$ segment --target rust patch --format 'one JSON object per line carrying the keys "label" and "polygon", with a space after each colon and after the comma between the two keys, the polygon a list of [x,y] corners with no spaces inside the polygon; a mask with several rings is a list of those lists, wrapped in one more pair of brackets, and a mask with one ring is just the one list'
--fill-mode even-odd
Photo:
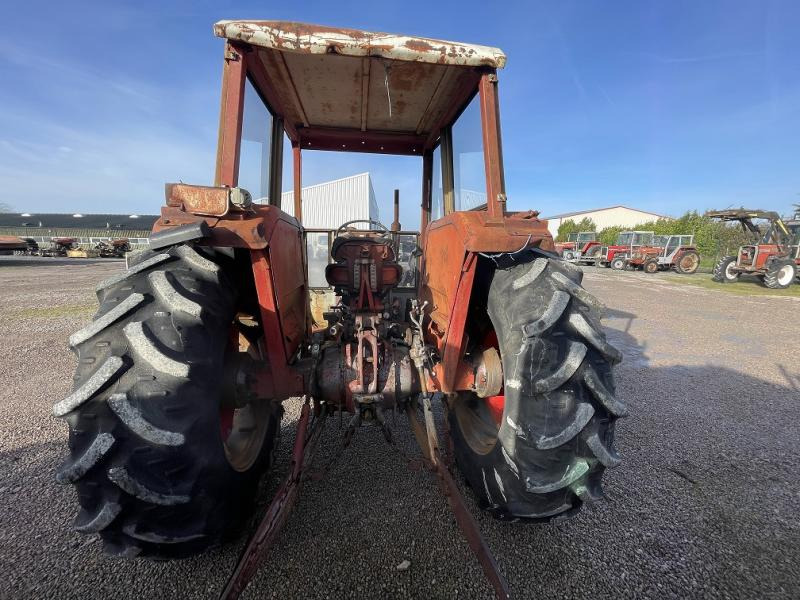
{"label": "rust patch", "polygon": [[222,217],[228,213],[230,189],[223,187],[214,187],[172,183],[165,186],[167,206],[182,208],[188,213],[209,216]]}

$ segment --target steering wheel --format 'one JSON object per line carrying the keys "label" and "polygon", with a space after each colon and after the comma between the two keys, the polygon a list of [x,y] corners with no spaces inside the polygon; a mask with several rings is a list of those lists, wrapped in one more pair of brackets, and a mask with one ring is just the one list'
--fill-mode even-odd
{"label": "steering wheel", "polygon": [[[356,223],[366,223],[377,226],[377,230],[387,234],[391,233],[389,229],[379,221],[371,219],[355,219],[342,224],[336,231],[334,237],[335,238],[339,237],[347,228]],[[347,233],[358,235],[365,235],[369,232],[375,229],[362,230],[356,229]]]}

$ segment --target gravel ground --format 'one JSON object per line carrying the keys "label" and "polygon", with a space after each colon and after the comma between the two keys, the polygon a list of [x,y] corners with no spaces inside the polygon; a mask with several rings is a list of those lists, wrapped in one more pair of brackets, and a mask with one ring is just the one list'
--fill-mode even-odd
{"label": "gravel ground", "polygon": [[[499,523],[478,513],[478,522],[517,598],[616,597],[792,598],[800,595],[800,472],[797,459],[800,436],[800,368],[796,350],[798,298],[744,297],[671,283],[663,277],[587,269],[585,285],[611,307],[606,323],[610,337],[626,354],[617,376],[620,395],[633,414],[616,429],[623,465],[606,476],[607,503],[559,525],[523,526]],[[90,319],[95,307],[93,283],[120,268],[120,264],[0,259],[0,513],[0,598],[215,598],[234,564],[243,542],[193,559],[166,563],[112,560],[101,555],[99,542],[70,530],[77,506],[72,488],[55,485],[52,473],[66,453],[66,424],[50,417],[51,404],[68,393],[76,360],[66,348],[66,337]],[[273,553],[245,594],[245,598],[281,597],[347,598],[352,597],[491,597],[491,592],[428,471],[412,468],[385,444],[377,429],[362,428],[336,468],[325,480],[309,482]],[[276,472],[262,485],[262,507],[286,471],[299,406],[289,401]],[[338,445],[337,419],[329,422],[317,460],[321,464]],[[414,448],[403,417],[398,417],[393,428],[401,446]],[[401,573],[395,567],[407,558],[412,566]],[[467,491],[468,505],[477,510]]]}

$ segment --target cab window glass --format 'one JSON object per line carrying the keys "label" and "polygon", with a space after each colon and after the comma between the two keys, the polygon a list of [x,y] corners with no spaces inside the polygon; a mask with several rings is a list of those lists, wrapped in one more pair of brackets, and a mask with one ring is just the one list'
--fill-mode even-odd
{"label": "cab window glass", "polygon": [[476,95],[452,127],[455,210],[471,210],[486,204],[486,186],[481,124],[479,108],[479,97]]}
{"label": "cab window glass", "polygon": [[310,231],[306,233],[308,272],[308,283],[310,288],[325,288],[329,287],[325,276],[325,269],[329,261],[329,232],[314,232]]}
{"label": "cab window glass", "polygon": [[245,83],[244,106],[240,150],[238,186],[249,191],[255,203],[269,204],[269,185],[270,139],[272,128],[272,115],[248,79]]}

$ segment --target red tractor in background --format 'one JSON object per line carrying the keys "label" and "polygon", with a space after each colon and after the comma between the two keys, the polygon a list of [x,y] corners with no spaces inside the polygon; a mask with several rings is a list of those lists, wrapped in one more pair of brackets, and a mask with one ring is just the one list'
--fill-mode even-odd
{"label": "red tractor in background", "polygon": [[653,246],[654,232],[650,231],[626,231],[619,234],[617,239],[614,244],[607,246],[602,246],[598,252],[595,265],[609,267],[616,270],[621,270],[625,269],[628,259],[632,256],[637,248],[644,246]]}
{"label": "red tractor in background", "polygon": [[[470,519],[446,465],[453,458],[484,510],[508,521],[545,521],[567,515],[600,498],[603,471],[621,462],[613,446],[615,420],[627,411],[615,395],[612,367],[622,355],[608,343],[600,323],[600,303],[581,287],[582,271],[555,256],[552,237],[536,211],[507,212],[498,102],[498,72],[506,61],[500,49],[438,40],[277,21],[221,21],[213,29],[225,42],[215,186],[169,184],[148,252],[132,258],[128,269],[98,284],[99,310],[94,320],[68,340],[79,359],[73,391],[53,407],[70,425],[70,452],[56,479],[77,486],[80,509],[74,526],[79,532],[100,534],[107,552],[120,556],[183,557],[219,544],[247,521],[260,478],[272,464],[285,399],[304,397],[289,475],[279,489],[230,584],[232,598],[284,521],[304,479],[323,426],[330,415],[350,413],[349,437],[360,425],[374,424],[391,440],[385,413],[398,409],[405,413],[424,455],[441,474],[458,523],[468,529]],[[325,277],[337,297],[320,327],[311,317],[301,185],[302,153],[319,150],[418,156],[422,174],[421,229],[416,277],[406,278],[398,259],[405,242],[378,222],[344,224],[332,242]],[[467,187],[453,163],[465,150],[452,130],[463,123],[481,132],[467,149],[477,148],[487,203],[477,209],[459,210]],[[284,135],[292,142],[294,217],[280,210]],[[430,402],[443,402],[451,443],[439,445]],[[467,536],[486,571],[493,565],[484,546]]]}
{"label": "red tractor in background", "polygon": [[672,270],[681,274],[694,274],[698,269],[700,262],[700,256],[694,244],[694,235],[660,235],[654,236],[652,245],[641,246],[634,250],[626,262],[626,268],[640,269],[647,273],[654,273],[660,270]]}
{"label": "red tractor in background", "polygon": [[[788,287],[796,280],[800,267],[800,222],[796,213],[795,219],[785,222],[777,212],[741,208],[737,209],[707,212],[705,216],[727,222],[739,222],[743,230],[752,234],[754,243],[740,247],[736,256],[723,256],[714,267],[712,277],[714,281],[724,283],[736,281],[741,274],[757,275],[766,287],[774,289],[783,289]],[[768,225],[764,228],[760,228],[753,220],[764,220]]]}
{"label": "red tractor in background", "polygon": [[600,246],[595,232],[573,232],[568,235],[567,242],[555,242],[555,249],[558,254],[568,261],[579,263],[594,263],[600,251]]}

